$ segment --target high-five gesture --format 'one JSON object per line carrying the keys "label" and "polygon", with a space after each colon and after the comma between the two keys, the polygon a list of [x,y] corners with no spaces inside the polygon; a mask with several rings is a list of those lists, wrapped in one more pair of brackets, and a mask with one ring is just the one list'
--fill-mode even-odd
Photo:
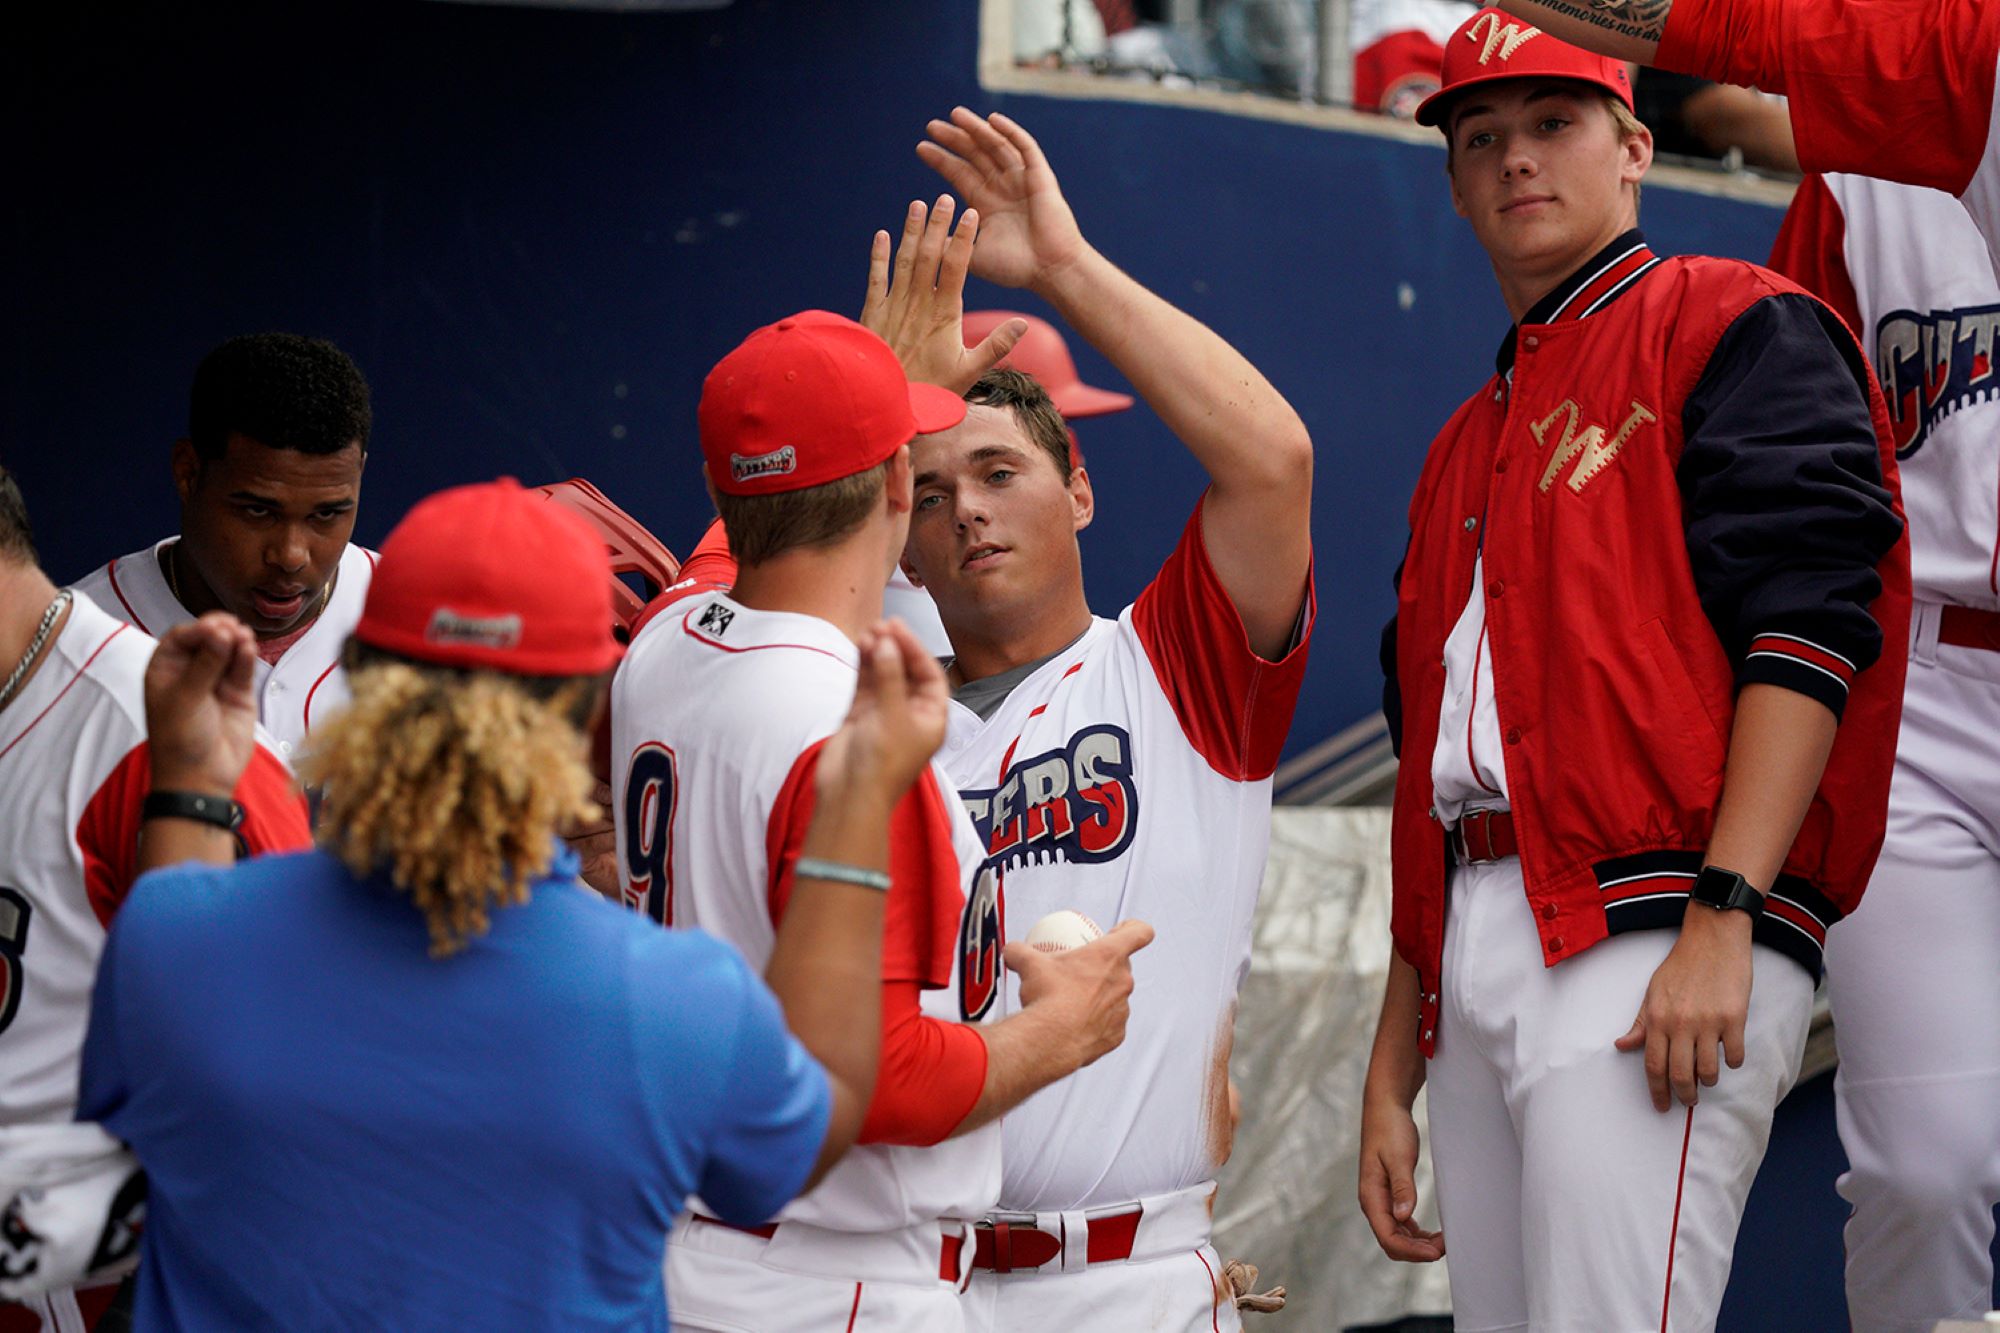
{"label": "high-five gesture", "polygon": [[867,292],[859,322],[889,343],[912,380],[936,384],[961,395],[1006,355],[1026,331],[1026,321],[1010,320],[997,328],[975,348],[968,349],[963,341],[964,285],[981,225],[977,210],[968,209],[952,232],[953,199],[944,194],[929,211],[920,200],[910,203],[891,278],[889,234],[878,230],[873,240]]}
{"label": "high-five gesture", "polygon": [[1034,138],[1010,118],[997,112],[983,118],[962,106],[953,109],[949,120],[931,120],[927,126],[928,140],[918,144],[916,152],[982,218],[983,233],[970,261],[973,274],[1002,286],[1040,291],[1044,284],[1088,249],[1055,175]]}

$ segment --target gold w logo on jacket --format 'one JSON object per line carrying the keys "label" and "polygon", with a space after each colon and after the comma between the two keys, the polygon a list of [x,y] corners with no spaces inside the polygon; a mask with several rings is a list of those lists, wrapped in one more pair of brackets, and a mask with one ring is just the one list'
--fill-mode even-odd
{"label": "gold w logo on jacket", "polygon": [[1582,425],[1582,411],[1575,399],[1565,399],[1544,418],[1528,425],[1539,445],[1547,446],[1559,421],[1562,426],[1539,482],[1540,492],[1547,493],[1561,469],[1573,460],[1578,460],[1565,485],[1579,495],[1586,484],[1607,467],[1642,425],[1658,421],[1657,414],[1634,398],[1630,413],[1609,440],[1604,427],[1597,424]]}

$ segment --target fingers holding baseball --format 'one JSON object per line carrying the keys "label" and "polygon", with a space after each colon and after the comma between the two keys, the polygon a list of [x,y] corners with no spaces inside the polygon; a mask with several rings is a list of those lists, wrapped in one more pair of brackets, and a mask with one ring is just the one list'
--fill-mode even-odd
{"label": "fingers holding baseball", "polygon": [[1129,1016],[1129,1003],[1134,984],[1130,957],[1153,940],[1154,932],[1145,922],[1124,921],[1102,937],[1075,947],[1045,952],[1024,941],[1009,942],[1003,954],[1005,965],[1020,977],[1020,997],[1025,1010],[1041,1013],[1049,1017],[1052,1030],[1066,1034],[1078,1044],[1079,1066],[1093,1062],[1122,1043]]}

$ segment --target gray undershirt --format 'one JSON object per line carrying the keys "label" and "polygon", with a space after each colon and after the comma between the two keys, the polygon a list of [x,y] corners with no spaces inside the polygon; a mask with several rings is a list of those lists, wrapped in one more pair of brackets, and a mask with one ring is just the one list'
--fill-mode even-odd
{"label": "gray undershirt", "polygon": [[954,700],[975,713],[982,721],[989,721],[1017,686],[1035,672],[1076,645],[1084,635],[1050,654],[991,676],[968,682],[953,692]]}

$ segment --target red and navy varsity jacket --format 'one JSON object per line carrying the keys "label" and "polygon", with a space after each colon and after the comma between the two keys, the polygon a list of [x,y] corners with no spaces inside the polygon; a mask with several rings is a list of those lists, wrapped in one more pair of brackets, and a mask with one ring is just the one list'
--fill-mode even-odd
{"label": "red and navy varsity jacket", "polygon": [[1910,596],[1908,560],[1886,409],[1862,350],[1836,314],[1782,277],[1738,260],[1656,257],[1629,231],[1531,310],[1501,349],[1500,372],[1458,410],[1433,443],[1410,508],[1411,535],[1383,657],[1393,669],[1386,703],[1402,759],[1393,808],[1394,942],[1423,983],[1422,1045],[1433,1051],[1448,877],[1447,833],[1432,815],[1431,767],[1444,686],[1444,644],[1466,603],[1482,552],[1489,642],[1508,788],[1526,888],[1549,967],[1624,929],[1678,926],[1715,820],[1738,688],[1754,681],[1792,688],[1822,701],[1842,719],[1826,772],[1754,934],[1818,975],[1825,929],[1858,903],[1882,842],[1905,668]]}

